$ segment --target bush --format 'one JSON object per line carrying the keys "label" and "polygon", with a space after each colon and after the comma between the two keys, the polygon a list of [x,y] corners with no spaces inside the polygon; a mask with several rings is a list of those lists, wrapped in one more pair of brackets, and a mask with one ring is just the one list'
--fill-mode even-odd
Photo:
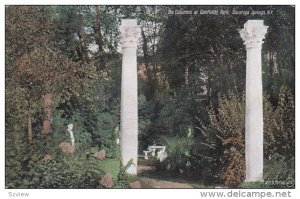
{"label": "bush", "polygon": [[12,181],[7,181],[7,188],[77,188],[104,188],[99,183],[101,176],[105,173],[110,173],[112,176],[116,185],[118,181],[119,165],[120,164],[119,160],[109,159],[104,160],[100,161],[95,158],[91,157],[87,159],[85,156],[70,156],[58,157],[54,155],[53,160],[39,160],[34,162],[32,161],[29,166],[28,165],[29,170],[24,171],[20,177],[18,182]]}
{"label": "bush", "polygon": [[17,188],[28,187],[32,183],[30,179],[31,179],[34,173],[32,170],[36,165],[36,163],[42,159],[44,155],[50,152],[55,150],[52,148],[53,140],[51,136],[47,135],[39,134],[35,134],[32,144],[28,144],[25,136],[19,133],[15,133],[14,139],[10,140],[6,140],[8,145],[6,146],[5,151],[6,156],[5,161],[5,166],[6,170],[5,175],[5,182],[7,188]]}
{"label": "bush", "polygon": [[[208,111],[209,113],[210,123],[209,127],[205,129],[209,139],[207,139],[207,144],[214,143],[221,141],[221,146],[216,143],[215,154],[220,158],[218,162],[220,168],[216,176],[220,183],[232,186],[236,186],[242,182],[244,178],[245,165],[244,156],[244,125],[245,109],[244,98],[239,97],[232,93],[231,93],[226,97],[221,97],[218,102],[219,106],[217,109],[210,108]],[[292,94],[288,89],[284,87],[280,89],[278,104],[274,108],[265,96],[264,100],[264,148],[266,167],[264,179],[272,181],[285,181],[293,179],[295,150],[295,113],[294,98]],[[275,164],[277,169],[271,169]],[[223,153],[218,154],[218,150]],[[214,139],[216,135],[218,140]]]}
{"label": "bush", "polygon": [[188,174],[190,173],[191,165],[192,158],[193,158],[191,153],[194,142],[192,138],[188,137],[174,136],[176,137],[164,137],[163,136],[162,141],[166,147],[167,157],[163,162],[157,164],[159,169],[163,169],[173,174],[173,175],[182,174]]}
{"label": "bush", "polygon": [[[22,134],[15,133],[14,140],[7,140],[6,155],[6,160],[5,165],[6,169],[5,178],[6,188],[103,188],[99,186],[100,176],[105,173],[110,173],[117,184],[118,179],[117,176],[119,169],[120,159],[112,159],[98,160],[91,155],[86,155],[84,151],[76,150],[75,154],[71,156],[67,156],[61,152],[57,144],[59,140],[52,134],[46,135],[35,132],[34,135],[32,144],[28,144],[25,136],[21,136]],[[50,154],[53,160],[42,160],[46,154]],[[90,148],[91,151],[94,148]]]}
{"label": "bush", "polygon": [[117,125],[118,123],[116,116],[109,113],[103,112],[105,113],[98,113],[96,117],[95,123],[93,125],[93,130],[91,134],[92,142],[91,142],[93,146],[97,146],[100,148],[105,150],[111,154],[115,157],[117,152],[115,149],[117,148],[116,139],[119,138],[119,130]]}
{"label": "bush", "polygon": [[295,188],[295,160],[294,158],[290,159],[288,159],[281,155],[277,154],[273,154],[271,158],[269,160],[265,161],[264,176],[264,181],[262,182],[249,182],[245,183],[245,182],[239,185],[239,188],[282,188],[280,189],[289,188]]}
{"label": "bush", "polygon": [[83,152],[89,152],[90,147],[95,147],[100,150],[104,149],[107,153],[109,157],[117,157],[118,152],[118,148],[116,142],[119,135],[119,131],[118,126],[116,126],[117,121],[115,120],[115,116],[109,113],[97,113],[97,116],[92,114],[86,118],[79,113],[75,113],[67,118],[60,113],[62,112],[56,111],[53,118],[53,127],[55,131],[54,135],[57,145],[61,142],[71,142],[69,133],[67,130],[67,124],[73,123],[74,127],[73,130],[75,141],[76,151]]}
{"label": "bush", "polygon": [[267,160],[265,164],[264,175],[265,184],[273,188],[295,188],[295,159],[293,158],[287,158],[283,156],[276,153],[271,156],[269,160]]}
{"label": "bush", "polygon": [[130,183],[137,180],[137,176],[135,175],[131,175],[126,172],[129,167],[133,164],[133,162],[131,159],[124,167],[120,161],[119,171],[117,175],[117,182],[115,188],[128,188]]}
{"label": "bush", "polygon": [[[221,152],[219,160],[219,165],[220,165],[218,173],[216,176],[220,183],[231,186],[235,186],[241,183],[244,178],[245,165],[244,152],[244,123],[245,119],[244,98],[241,98],[232,93],[229,93],[228,97],[221,97],[218,102],[219,106],[216,110],[212,108],[208,109],[209,116],[210,120],[210,132],[216,134],[217,138],[221,142],[221,146],[215,146],[218,147],[214,150],[220,150]],[[211,140],[216,141],[212,136]]]}
{"label": "bush", "polygon": [[285,87],[281,87],[279,94],[279,98],[276,108],[269,102],[265,98],[264,109],[264,126],[265,140],[264,144],[265,152],[265,157],[269,159],[274,154],[280,154],[288,159],[295,158],[295,106],[294,97],[290,90]]}
{"label": "bush", "polygon": [[186,100],[183,96],[179,96],[180,92],[177,92],[178,96],[174,97],[169,96],[166,92],[158,92],[154,95],[155,99],[151,100],[147,100],[144,95],[140,94],[139,99],[140,104],[139,105],[139,144],[140,152],[155,141],[157,143],[158,139],[162,136],[168,136],[172,137],[177,136],[186,136],[186,131],[188,127],[193,126],[193,123],[191,111],[194,107],[191,107],[190,101]]}
{"label": "bush", "polygon": [[55,160],[43,161],[39,162],[37,166],[33,170],[35,174],[33,179],[34,183],[33,187],[30,186],[29,188],[99,188],[99,184],[100,176],[105,172],[98,166],[98,161],[93,159],[85,160],[81,158],[77,157],[66,157],[59,161]]}

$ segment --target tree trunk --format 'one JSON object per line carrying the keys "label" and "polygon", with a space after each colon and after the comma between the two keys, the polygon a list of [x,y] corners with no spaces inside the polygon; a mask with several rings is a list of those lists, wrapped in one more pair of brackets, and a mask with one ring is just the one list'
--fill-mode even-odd
{"label": "tree trunk", "polygon": [[146,68],[148,74],[149,70],[148,72],[149,69],[149,61],[148,48],[148,44],[146,36],[144,32],[143,27],[141,27],[141,34],[143,42],[143,45],[142,49],[143,51],[144,61]]}
{"label": "tree trunk", "polygon": [[78,34],[80,47],[80,51],[81,59],[83,62],[84,63],[88,63],[89,61],[87,52],[84,41],[83,35],[81,30],[76,34]]}
{"label": "tree trunk", "polygon": [[31,116],[28,116],[28,143],[31,144],[32,142],[32,138],[33,134],[32,133],[32,121]]}
{"label": "tree trunk", "polygon": [[97,70],[103,70],[105,67],[105,63],[103,57],[104,53],[103,46],[103,39],[101,31],[101,27],[100,12],[100,6],[98,5],[96,5],[96,20],[94,29],[95,35],[95,39],[98,46],[99,47],[98,52],[99,65],[97,68],[99,69]]}
{"label": "tree trunk", "polygon": [[273,54],[270,50],[269,53],[269,76],[272,77],[273,73],[273,67],[274,63],[273,58]]}
{"label": "tree trunk", "polygon": [[77,9],[77,11],[79,15],[79,21],[80,27],[78,32],[77,33],[79,39],[80,51],[81,57],[80,57],[84,64],[85,63],[89,63],[89,59],[87,51],[85,44],[84,32],[82,31],[83,21],[83,17],[81,13],[82,8],[80,7],[82,6],[78,6]]}
{"label": "tree trunk", "polygon": [[152,64],[152,67],[149,66],[151,66],[149,54],[148,47],[148,40],[145,34],[143,27],[141,27],[141,33],[143,44],[142,48],[143,52],[143,56],[146,70],[146,74],[148,79],[149,85],[149,93],[148,91],[147,96],[150,100],[151,99],[154,97],[156,84],[156,80],[155,76],[156,70],[154,61]]}
{"label": "tree trunk", "polygon": [[189,68],[187,64],[184,66],[184,75],[185,85],[188,86],[189,84]]}
{"label": "tree trunk", "polygon": [[210,105],[211,95],[211,89],[212,85],[211,78],[211,70],[209,65],[207,68],[207,90],[206,97],[207,105]]}
{"label": "tree trunk", "polygon": [[42,97],[43,99],[44,118],[42,132],[44,134],[49,134],[51,131],[51,124],[52,114],[51,110],[52,98],[52,94],[49,93],[47,94]]}

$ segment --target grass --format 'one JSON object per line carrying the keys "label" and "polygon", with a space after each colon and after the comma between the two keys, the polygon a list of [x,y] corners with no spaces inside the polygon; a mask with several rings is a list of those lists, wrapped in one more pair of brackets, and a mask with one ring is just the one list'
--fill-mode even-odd
{"label": "grass", "polygon": [[107,173],[111,174],[114,180],[117,180],[119,171],[120,169],[120,163],[118,159],[107,159],[109,158],[103,160],[99,160],[99,168],[100,168],[106,173]]}
{"label": "grass", "polygon": [[[284,183],[288,183],[290,182],[288,181],[278,181],[278,183],[282,183],[284,184],[276,184],[277,181],[269,181],[271,182],[265,181],[267,182],[244,182],[239,185],[238,188],[247,189],[274,189],[278,188],[282,189],[291,188],[293,189],[294,188],[294,184],[291,184],[291,186],[286,186],[289,185]],[[275,185],[273,184],[271,183],[275,183]]]}
{"label": "grass", "polygon": [[79,155],[77,156],[69,157],[65,157],[63,158],[69,161],[73,164],[75,163],[77,168],[80,170],[84,170],[87,167],[89,167],[93,169],[99,169],[105,173],[107,173],[111,174],[114,180],[117,180],[119,171],[120,169],[120,163],[119,159],[107,158],[103,160],[100,160],[94,157],[91,157],[88,159],[87,160],[85,155]]}

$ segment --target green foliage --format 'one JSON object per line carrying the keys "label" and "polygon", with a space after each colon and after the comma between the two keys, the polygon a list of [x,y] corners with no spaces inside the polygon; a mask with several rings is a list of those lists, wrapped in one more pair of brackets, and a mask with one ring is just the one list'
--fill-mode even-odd
{"label": "green foliage", "polygon": [[82,152],[86,151],[87,150],[94,145],[91,145],[92,141],[91,133],[87,132],[87,130],[84,124],[84,118],[80,117],[77,113],[70,118],[63,117],[61,114],[62,111],[56,111],[55,113],[54,111],[53,121],[52,123],[55,134],[54,135],[55,141],[57,145],[62,142],[72,143],[71,142],[70,135],[68,131],[67,130],[67,125],[71,123],[73,124],[73,132],[75,141],[76,149],[77,151]]}
{"label": "green foliage", "polygon": [[[85,153],[81,153],[77,151],[75,155],[71,156],[67,156],[61,153],[59,148],[53,145],[56,143],[52,136],[46,135],[38,135],[34,138],[34,142],[30,145],[26,144],[21,144],[15,145],[15,149],[9,147],[6,153],[6,187],[9,188],[102,188],[99,184],[101,175],[105,173],[110,173],[112,176],[114,181],[117,182],[118,178],[120,160],[116,159],[111,159],[99,160],[91,155],[87,156]],[[43,160],[44,154],[51,154],[52,160]]]}
{"label": "green foliage", "polygon": [[[187,136],[179,136],[179,135],[172,137],[162,137],[161,143],[166,146],[167,158],[162,162],[156,161],[157,168],[162,172],[168,175],[174,176],[178,176],[195,180],[199,180],[203,183],[208,184],[213,184],[215,176],[218,167],[216,159],[215,147],[214,143],[207,144],[208,139],[200,136],[194,136],[193,133],[187,133]],[[187,131],[190,132],[191,129]]]}
{"label": "green foliage", "polygon": [[220,169],[217,176],[221,182],[227,185],[237,185],[243,180],[245,167],[244,152],[244,127],[245,107],[243,98],[238,97],[233,93],[229,93],[228,97],[221,97],[219,100],[219,106],[215,111],[212,107],[208,111],[209,113],[211,133],[215,133],[222,145],[215,149],[221,151],[219,161]]}
{"label": "green foliage", "polygon": [[290,157],[288,158],[282,155],[275,153],[266,161],[264,172],[264,180],[266,185],[273,188],[294,188],[295,186],[295,159],[294,157]]}
{"label": "green foliage", "polygon": [[17,188],[21,186],[27,186],[26,181],[30,182],[29,178],[32,178],[34,173],[32,170],[35,166],[37,162],[38,162],[42,159],[44,155],[50,152],[55,152],[55,150],[52,146],[53,144],[53,140],[51,136],[44,135],[40,134],[36,134],[31,145],[26,142],[26,137],[17,134],[7,140],[8,145],[9,144],[5,151],[6,157],[5,162],[6,174],[5,178],[6,182],[6,186],[12,188]]}
{"label": "green foliage", "polygon": [[238,184],[238,188],[247,189],[260,189],[260,188],[264,189],[271,188],[263,182],[242,182],[239,186]]}
{"label": "green foliage", "polygon": [[[221,151],[219,162],[220,168],[217,175],[221,182],[231,186],[235,186],[242,182],[245,168],[244,157],[244,98],[238,97],[231,92],[228,97],[223,97],[219,99],[219,108],[215,110],[211,108],[209,111],[210,123],[210,127],[207,129],[203,129],[207,132],[215,133],[217,137],[221,142],[223,144],[214,150],[216,151]],[[295,141],[294,98],[290,91],[286,88],[282,88],[279,94],[280,98],[275,109],[265,97],[264,104],[264,124],[265,142],[264,146],[265,150],[265,158],[270,166],[267,166],[265,178],[266,179],[281,181],[292,178],[294,168]],[[269,168],[278,164],[285,167],[283,168],[274,170]],[[210,142],[215,140],[214,136],[211,136]],[[291,167],[287,168],[287,160]],[[281,158],[275,158],[279,156]],[[277,178],[276,176],[282,176]]]}
{"label": "green foliage", "polygon": [[133,164],[134,164],[132,158],[124,167],[121,162],[120,164],[119,171],[117,177],[118,177],[117,184],[115,188],[128,188],[129,184],[137,179],[137,176],[131,175],[126,172],[129,167]]}
{"label": "green foliage", "polygon": [[270,158],[273,154],[277,153],[289,159],[295,157],[295,103],[294,96],[291,92],[291,90],[285,87],[281,87],[279,94],[279,98],[277,103],[277,107],[272,106],[271,103],[265,100],[264,107],[264,120],[265,142],[264,141],[265,148],[265,157]]}
{"label": "green foliage", "polygon": [[264,90],[267,90],[270,95],[270,100],[273,105],[273,102],[278,100],[278,94],[282,86],[288,87],[293,93],[295,89],[295,45],[291,45],[295,42],[295,10],[291,5],[286,7],[278,7],[274,13],[265,19],[269,27],[268,29],[263,50],[265,63],[264,66],[264,71],[267,71],[264,75],[266,81],[264,81]]}
{"label": "green foliage", "polygon": [[49,160],[47,161],[41,160],[35,163],[32,167],[27,173],[27,174],[18,185],[14,187],[10,184],[8,188],[78,188],[101,188],[100,181],[101,175],[108,172],[112,174],[114,180],[116,180],[116,176],[118,172],[118,167],[119,161],[113,160],[106,160],[100,161],[94,158],[87,159],[84,157],[77,156],[75,157],[65,157],[59,160]]}
{"label": "green foliage", "polygon": [[163,143],[166,147],[167,157],[163,162],[158,164],[159,167],[161,167],[171,173],[176,174],[190,174],[190,171],[192,167],[192,160],[193,156],[192,151],[194,143],[194,141],[192,137],[186,137],[176,136],[174,137],[163,137]]}
{"label": "green foliage", "polygon": [[170,135],[180,135],[180,133],[186,133],[186,130],[190,123],[190,117],[188,113],[186,113],[185,107],[183,107],[174,100],[169,100],[171,101],[166,102],[160,112],[159,115],[160,126],[165,129],[166,133]]}
{"label": "green foliage", "polygon": [[157,143],[161,136],[169,136],[173,137],[178,135],[179,136],[185,136],[188,134],[187,129],[189,128],[193,128],[192,114],[191,113],[194,106],[192,106],[186,102],[182,96],[183,95],[182,91],[178,91],[178,97],[171,97],[166,94],[168,93],[157,93],[155,97],[158,99],[154,101],[149,100],[140,105],[139,110],[139,115],[140,119],[139,123],[141,123],[139,138],[141,141],[139,145],[141,151],[143,150],[155,142]]}
{"label": "green foliage", "polygon": [[100,161],[98,159],[97,167],[100,168],[106,173],[107,173],[111,174],[113,179],[116,185],[118,182],[120,170],[120,160],[118,159],[105,158],[107,159]]}
{"label": "green foliage", "polygon": [[271,158],[265,161],[264,170],[264,181],[262,182],[251,182],[253,183],[246,182],[242,183],[237,187],[242,188],[279,188],[283,189],[286,188],[295,188],[295,160],[294,158],[288,159],[285,157],[276,153],[274,154],[273,154]]}
{"label": "green foliage", "polygon": [[34,170],[35,174],[34,179],[36,180],[35,184],[37,187],[32,188],[88,188],[86,187],[93,188],[98,188],[99,184],[100,176],[104,173],[98,165],[96,160],[85,160],[77,158],[71,158],[64,158],[61,162],[57,162],[53,160],[41,162]]}

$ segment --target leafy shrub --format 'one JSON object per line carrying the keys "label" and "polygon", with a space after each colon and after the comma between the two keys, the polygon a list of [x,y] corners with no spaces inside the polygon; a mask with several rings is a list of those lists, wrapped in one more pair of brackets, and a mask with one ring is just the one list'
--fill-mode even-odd
{"label": "leafy shrub", "polygon": [[219,106],[216,110],[212,108],[208,109],[209,114],[211,131],[214,131],[222,145],[215,149],[221,151],[219,162],[220,166],[220,169],[217,175],[217,177],[221,183],[231,186],[235,186],[241,183],[244,177],[245,166],[244,153],[244,124],[245,118],[244,100],[232,93],[229,93],[228,97],[221,97],[219,100]]}
{"label": "leafy shrub", "polygon": [[[244,98],[239,97],[232,93],[231,93],[226,97],[221,97],[219,100],[219,107],[216,109],[211,108],[207,111],[209,112],[210,123],[209,127],[205,129],[208,137],[207,143],[213,142],[218,143],[214,136],[208,134],[213,132],[220,141],[222,145],[215,148],[215,154],[218,154],[217,150],[223,152],[218,155],[220,168],[216,176],[219,180],[220,183],[232,186],[236,186],[242,182],[244,178],[245,165],[244,158],[244,119],[245,109]],[[265,96],[264,103],[264,145],[265,161],[268,165],[265,174],[265,180],[275,180],[284,181],[287,179],[293,179],[293,169],[295,149],[295,113],[294,98],[292,94],[288,89],[284,87],[280,89],[279,100],[276,107],[272,106]],[[278,165],[278,169],[270,169],[274,165]]]}
{"label": "leafy shrub", "polygon": [[294,188],[295,186],[295,159],[293,158],[287,158],[279,154],[276,153],[271,156],[269,160],[267,160],[265,164],[264,175],[264,183],[270,187],[275,188]]}
{"label": "leafy shrub", "polygon": [[264,135],[265,140],[264,144],[265,152],[265,157],[269,158],[276,153],[282,155],[288,159],[295,158],[295,104],[294,97],[290,90],[285,87],[283,87],[280,89],[278,102],[276,107],[272,106],[272,104],[265,99],[264,108],[264,129],[265,137]]}
{"label": "leafy shrub", "polygon": [[245,182],[240,184],[239,187],[240,188],[282,188],[280,189],[287,188],[295,188],[295,160],[294,158],[288,159],[283,156],[276,153],[274,153],[271,158],[265,161],[264,170],[264,181],[262,182]]}
{"label": "leafy shrub", "polygon": [[172,97],[165,92],[157,92],[155,95],[155,100],[145,101],[145,97],[141,94],[138,101],[142,103],[139,105],[139,146],[141,151],[151,144],[158,141],[162,135],[171,137],[178,136],[186,136],[186,129],[191,126],[193,126],[193,122],[192,117],[190,113],[191,106],[190,101],[185,100],[182,93],[178,92],[176,97]]}
{"label": "leafy shrub", "polygon": [[179,174],[187,174],[190,172],[191,166],[192,156],[192,152],[191,154],[194,143],[194,142],[192,138],[188,137],[174,136],[176,137],[164,137],[162,138],[163,142],[166,147],[167,157],[163,162],[157,164],[159,169],[163,169],[174,175]]}
{"label": "leafy shrub", "polygon": [[131,159],[124,167],[122,164],[122,162],[120,162],[120,167],[117,177],[117,183],[115,187],[116,188],[128,188],[129,184],[137,179],[137,176],[133,175],[131,175],[126,172],[129,167],[133,164],[133,160]]}
{"label": "leafy shrub", "polygon": [[[82,151],[78,151],[72,156],[65,156],[58,147],[56,138],[52,134],[46,135],[35,132],[32,144],[27,144],[26,136],[22,136],[16,133],[13,137],[16,140],[6,140],[9,144],[6,148],[6,158],[5,167],[6,165],[5,182],[7,188],[101,188],[99,184],[100,176],[104,173],[110,173],[117,184],[117,173],[118,175],[120,161],[117,159],[106,159],[101,161],[93,157],[92,155],[88,156]],[[46,154],[51,154],[52,160],[42,160]]]}
{"label": "leafy shrub", "polygon": [[[116,157],[118,152],[116,141],[119,135],[119,130],[116,126],[115,116],[109,113],[99,113],[92,119],[88,117],[94,116],[92,114],[86,118],[78,113],[74,113],[73,115],[68,118],[63,116],[59,113],[55,114],[53,120],[53,127],[55,131],[55,137],[56,143],[65,142],[70,142],[70,136],[66,126],[72,122],[74,126],[73,131],[75,140],[76,150],[82,152],[88,152],[90,147],[95,147],[100,150],[104,149],[110,157]],[[90,120],[89,121],[90,126],[87,126],[86,120]]]}
{"label": "leafy shrub", "polygon": [[53,160],[45,161],[41,161],[34,169],[35,175],[33,179],[35,182],[34,188],[98,188],[99,184],[100,176],[105,172],[98,166],[98,161],[94,159],[84,160],[78,157],[66,157],[59,161]]}
{"label": "leafy shrub", "polygon": [[92,144],[94,146],[98,146],[98,147],[107,151],[115,157],[117,151],[115,150],[117,147],[116,139],[119,138],[119,130],[117,125],[118,123],[116,116],[106,112],[102,113],[98,113],[96,117],[95,124],[94,123],[92,134],[91,132]]}
{"label": "leafy shrub", "polygon": [[6,154],[5,163],[6,172],[5,173],[5,179],[6,187],[11,188],[17,188],[29,185],[29,180],[27,179],[32,177],[34,172],[31,172],[33,168],[39,160],[41,160],[44,155],[55,150],[51,147],[53,143],[52,136],[40,134],[35,134],[32,144],[28,144],[25,136],[20,135],[19,133],[15,133],[13,140],[7,140],[7,144],[9,144],[5,149]]}
{"label": "leafy shrub", "polygon": [[64,111],[55,111],[54,113],[52,125],[54,130],[54,133],[55,141],[57,145],[62,142],[65,142],[69,143],[71,142],[69,133],[67,130],[67,125],[71,123],[73,124],[73,131],[75,142],[76,147],[76,151],[82,152],[86,150],[91,147],[92,140],[91,137],[91,133],[87,132],[87,130],[84,124],[84,119],[80,115],[75,113],[72,117],[68,118],[61,113]]}
{"label": "leafy shrub", "polygon": [[7,188],[78,188],[103,188],[99,183],[101,176],[105,173],[110,173],[113,177],[113,179],[117,184],[118,180],[117,176],[119,172],[119,160],[114,160],[108,159],[101,161],[95,158],[91,157],[87,159],[85,156],[75,156],[67,157],[69,156],[59,157],[55,157],[51,160],[47,160],[47,161],[40,159],[37,161],[30,163],[29,170],[24,170],[18,181],[20,182],[10,181],[7,182]]}

